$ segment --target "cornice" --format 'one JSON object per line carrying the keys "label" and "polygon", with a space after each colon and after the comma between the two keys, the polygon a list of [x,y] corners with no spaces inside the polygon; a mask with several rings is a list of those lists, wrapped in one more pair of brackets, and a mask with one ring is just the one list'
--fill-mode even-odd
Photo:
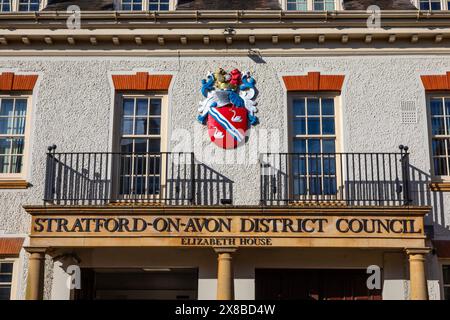
{"label": "cornice", "polygon": [[[364,11],[318,11],[304,12],[267,10],[247,11],[217,11],[179,11],[157,12],[148,11],[136,12],[112,11],[81,11],[81,18],[82,28],[90,27],[103,28],[122,28],[163,25],[184,27],[188,25],[193,26],[205,27],[206,22],[210,26],[225,24],[237,24],[241,25],[250,24],[256,27],[279,25],[288,26],[307,26],[311,27],[324,26],[343,26],[348,27],[365,26],[371,14]],[[400,11],[392,10],[382,11],[380,17],[383,27],[415,26],[430,27],[450,26],[450,11],[436,11],[404,10]],[[53,11],[41,11],[26,13],[14,12],[0,13],[0,27],[11,28],[39,28],[49,26],[56,28],[63,26],[65,28],[65,23],[72,13]]]}

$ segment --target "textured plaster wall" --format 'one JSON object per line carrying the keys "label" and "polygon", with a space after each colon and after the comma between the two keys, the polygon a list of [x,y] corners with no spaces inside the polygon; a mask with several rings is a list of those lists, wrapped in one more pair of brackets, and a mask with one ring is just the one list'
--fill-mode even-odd
{"label": "textured plaster wall", "polygon": [[[113,97],[110,79],[110,73],[139,70],[171,74],[175,76],[169,95],[169,150],[194,151],[198,160],[233,182],[233,204],[259,204],[259,167],[256,161],[258,143],[263,146],[269,139],[272,149],[260,151],[287,151],[287,99],[280,77],[285,74],[304,74],[310,71],[319,71],[325,74],[344,74],[346,78],[341,97],[343,131],[342,135],[343,151],[357,151],[362,152],[383,151],[396,152],[400,144],[409,145],[411,153],[411,162],[423,178],[422,186],[429,179],[430,169],[429,148],[425,93],[419,75],[424,74],[443,74],[450,69],[450,59],[445,56],[349,56],[343,57],[263,57],[263,63],[256,63],[248,57],[230,58],[162,58],[60,57],[0,58],[0,71],[32,72],[40,75],[33,100],[31,145],[28,180],[32,185],[30,189],[17,191],[7,190],[0,191],[0,202],[3,209],[0,215],[0,229],[7,233],[26,234],[29,229],[29,218],[21,206],[25,204],[42,204],[46,146],[56,144],[59,152],[88,151],[106,151],[110,149],[112,138],[111,132]],[[249,142],[244,147],[224,152],[208,141],[207,128],[196,122],[198,102],[203,98],[199,92],[200,80],[210,71],[220,66],[228,70],[232,68],[249,69],[255,77],[259,94],[257,98],[260,124],[251,131]],[[436,238],[450,238],[450,216],[448,212],[450,197],[443,194],[426,192],[421,194],[422,204],[430,204],[435,207],[428,220],[429,224],[434,223]],[[401,124],[401,101],[414,101],[418,111],[418,124]],[[216,163],[203,155],[217,153],[217,159],[247,159],[249,163],[239,164]],[[190,141],[187,145],[180,146],[180,141]],[[266,139],[265,134],[269,131],[272,138]]]}

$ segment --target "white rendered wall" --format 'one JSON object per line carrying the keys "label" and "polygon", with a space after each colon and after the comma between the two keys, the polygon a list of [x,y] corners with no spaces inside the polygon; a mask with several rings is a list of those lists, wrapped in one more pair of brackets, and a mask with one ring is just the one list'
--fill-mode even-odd
{"label": "white rendered wall", "polygon": [[[170,138],[169,150],[180,147],[179,141],[190,135],[195,142],[181,148],[185,151],[195,150],[197,159],[233,182],[233,205],[256,205],[259,198],[259,166],[256,161],[257,154],[267,150],[258,150],[257,146],[266,140],[264,134],[270,132],[275,134],[272,152],[287,151],[288,132],[287,101],[281,78],[285,74],[303,75],[310,71],[319,71],[324,74],[344,74],[346,78],[341,97],[343,131],[342,135],[343,151],[368,152],[384,151],[396,152],[400,144],[408,145],[411,152],[411,163],[422,176],[421,187],[426,186],[430,175],[429,143],[425,93],[419,75],[430,74],[443,74],[450,69],[450,60],[446,55],[422,56],[369,56],[263,57],[264,63],[257,63],[247,57],[172,58],[138,57],[36,57],[0,58],[0,72],[10,71],[38,73],[40,77],[33,100],[31,144],[28,181],[33,186],[25,190],[0,190],[0,199],[3,209],[0,218],[0,230],[15,234],[28,233],[30,218],[23,209],[22,204],[42,204],[45,169],[45,154],[47,145],[56,144],[59,152],[94,151],[109,151],[112,142],[111,122],[113,99],[113,90],[111,86],[111,74],[117,72],[148,71],[152,73],[169,73],[175,75],[169,95]],[[202,97],[199,91],[201,79],[210,71],[218,67],[249,69],[255,77],[259,94],[257,98],[260,124],[251,131],[251,135],[246,147],[223,152],[210,142],[205,127],[195,121],[198,102]],[[414,192],[421,204],[428,204],[435,207],[426,222],[434,225],[436,239],[450,239],[448,206],[450,198],[446,193],[431,193],[425,188],[420,193],[417,187]],[[417,105],[418,122],[414,124],[401,124],[401,101],[412,101]],[[218,152],[218,159],[238,157],[251,160],[246,164],[234,164],[218,163],[202,156],[209,151]],[[203,286],[209,290],[214,288],[214,280],[205,280]],[[251,282],[246,278],[235,286],[245,287]],[[252,149],[253,153],[246,154],[246,148]],[[23,282],[21,286],[22,298],[25,287]]]}

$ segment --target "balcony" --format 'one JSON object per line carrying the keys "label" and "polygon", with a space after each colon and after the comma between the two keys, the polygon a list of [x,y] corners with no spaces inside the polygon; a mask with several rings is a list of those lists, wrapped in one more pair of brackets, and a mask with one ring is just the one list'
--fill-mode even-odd
{"label": "balcony", "polygon": [[137,204],[158,205],[162,204],[173,205],[184,205],[193,204],[195,191],[194,176],[194,153],[173,153],[169,152],[153,153],[122,153],[100,152],[70,153],[57,153],[51,151],[47,153],[44,203],[60,205],[118,205],[130,203]]}
{"label": "balcony", "polygon": [[[150,153],[121,153],[105,152],[59,153],[52,150],[47,153],[44,203],[58,205],[214,205],[233,204],[233,182],[212,169],[195,161],[194,153],[172,152]],[[280,206],[287,205],[306,206],[310,205],[331,206],[399,206],[411,204],[409,169],[409,154],[404,149],[399,153],[271,153],[260,155],[260,205],[265,206]]]}
{"label": "balcony", "polygon": [[409,158],[408,149],[401,146],[401,153],[268,153],[260,155],[261,180],[260,178],[261,204],[266,206],[279,205],[297,205],[301,206],[314,205],[371,206],[394,206],[411,204],[409,170]]}

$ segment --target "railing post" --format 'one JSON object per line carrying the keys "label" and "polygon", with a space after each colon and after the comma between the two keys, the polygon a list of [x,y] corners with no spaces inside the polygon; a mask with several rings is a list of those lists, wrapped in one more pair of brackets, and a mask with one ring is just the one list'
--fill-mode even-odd
{"label": "railing post", "polygon": [[399,148],[401,152],[401,159],[402,173],[403,183],[404,201],[404,205],[408,205],[412,202],[410,195],[410,188],[409,167],[409,156],[408,149],[410,149],[406,146],[400,145]]}
{"label": "railing post", "polygon": [[54,202],[55,184],[55,155],[56,145],[52,145],[47,148],[46,167],[45,179],[44,194],[44,201],[47,202]]}
{"label": "railing post", "polygon": [[195,205],[196,203],[195,198],[196,186],[196,182],[195,177],[196,179],[195,170],[195,157],[193,151],[191,154],[191,201],[190,201],[192,205]]}

